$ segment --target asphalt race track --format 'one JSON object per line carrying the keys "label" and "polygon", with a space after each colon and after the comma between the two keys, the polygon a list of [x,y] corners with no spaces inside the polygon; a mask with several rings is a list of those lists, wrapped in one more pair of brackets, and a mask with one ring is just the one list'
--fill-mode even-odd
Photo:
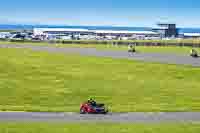
{"label": "asphalt race track", "polygon": [[94,56],[103,57],[121,58],[130,59],[139,60],[147,62],[153,62],[170,64],[174,64],[187,65],[199,67],[200,65],[200,58],[194,58],[187,55],[180,55],[170,54],[152,53],[141,53],[129,54],[128,52],[124,51],[103,50],[98,50],[94,48],[70,48],[66,47],[62,48],[60,47],[50,46],[24,45],[15,45],[17,44],[3,45],[4,44],[0,45],[1,48],[28,48],[33,50],[42,51],[54,52],[61,53],[76,53],[82,55]]}
{"label": "asphalt race track", "polygon": [[179,112],[163,113],[165,112],[159,113],[144,113],[140,112],[130,113],[112,113],[105,115],[95,115],[93,114],[81,115],[77,113],[54,113],[28,112],[0,112],[0,122],[10,121],[14,122],[22,122],[26,121],[31,122],[103,122],[132,123],[150,123],[171,122],[199,122],[200,120],[200,112]]}

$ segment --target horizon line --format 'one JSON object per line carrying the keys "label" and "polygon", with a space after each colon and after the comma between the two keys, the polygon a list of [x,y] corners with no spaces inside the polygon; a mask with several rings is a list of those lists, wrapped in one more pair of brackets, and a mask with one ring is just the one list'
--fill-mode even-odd
{"label": "horizon line", "polygon": [[[120,27],[124,28],[122,27],[129,28],[152,28],[155,26],[136,26],[120,25],[79,25],[63,24],[44,24],[46,23],[42,24],[37,24],[31,23],[33,24],[29,23],[0,23],[0,25],[11,25],[15,26],[19,25],[24,26],[22,25],[27,26],[65,26],[80,27]],[[200,25],[199,27],[181,26],[176,27],[179,28],[189,28],[200,29]]]}

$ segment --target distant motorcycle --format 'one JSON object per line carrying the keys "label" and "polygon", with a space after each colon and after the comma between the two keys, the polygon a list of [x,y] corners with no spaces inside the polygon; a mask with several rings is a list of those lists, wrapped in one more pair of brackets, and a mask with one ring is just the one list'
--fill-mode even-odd
{"label": "distant motorcycle", "polygon": [[134,47],[133,49],[129,49],[128,52],[131,53],[135,53],[136,51]]}
{"label": "distant motorcycle", "polygon": [[199,57],[197,53],[193,54],[191,54],[189,55],[195,58]]}
{"label": "distant motorcycle", "polygon": [[195,58],[199,57],[197,51],[196,52],[193,48],[190,55],[191,56]]}
{"label": "distant motorcycle", "polygon": [[135,53],[136,51],[135,47],[131,46],[129,46],[128,51],[130,53]]}

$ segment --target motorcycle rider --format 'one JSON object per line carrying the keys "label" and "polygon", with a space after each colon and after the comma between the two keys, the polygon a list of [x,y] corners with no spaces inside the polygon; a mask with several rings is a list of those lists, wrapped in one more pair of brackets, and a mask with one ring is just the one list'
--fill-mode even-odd
{"label": "motorcycle rider", "polygon": [[198,56],[198,54],[196,50],[195,49],[191,49],[190,54],[192,56]]}
{"label": "motorcycle rider", "polygon": [[128,47],[128,51],[131,52],[135,52],[135,47],[131,44],[129,44]]}
{"label": "motorcycle rider", "polygon": [[128,48],[129,51],[132,50],[132,45],[130,44],[129,43]]}
{"label": "motorcycle rider", "polygon": [[93,106],[96,106],[96,101],[91,98],[89,98],[88,101],[89,104]]}

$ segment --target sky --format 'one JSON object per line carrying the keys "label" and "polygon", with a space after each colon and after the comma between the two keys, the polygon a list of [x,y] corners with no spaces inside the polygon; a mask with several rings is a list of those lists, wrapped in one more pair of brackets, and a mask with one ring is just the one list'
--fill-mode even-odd
{"label": "sky", "polygon": [[142,27],[150,27],[155,26],[157,22],[176,23],[180,27],[200,27],[200,0],[11,0],[1,0],[0,9],[0,24],[39,24],[62,25],[76,25],[99,26],[119,26]]}

